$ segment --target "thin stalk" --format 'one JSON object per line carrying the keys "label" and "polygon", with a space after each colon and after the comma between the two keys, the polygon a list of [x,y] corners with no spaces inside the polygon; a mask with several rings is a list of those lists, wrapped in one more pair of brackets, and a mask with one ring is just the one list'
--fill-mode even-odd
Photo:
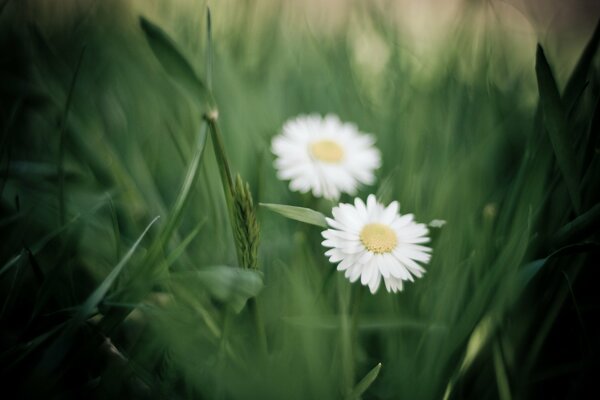
{"label": "thin stalk", "polygon": [[[223,142],[217,122],[219,112],[215,109],[210,111],[205,115],[205,119],[208,123],[215,152],[220,175],[222,182],[233,236],[237,228],[236,223],[234,207],[234,198],[235,194],[234,183],[230,167],[227,159]],[[266,355],[268,350],[264,325],[258,304],[256,298],[250,298],[248,301],[248,308],[253,317],[256,328],[258,343],[262,355]],[[213,57],[212,34],[212,21],[210,9],[207,7],[206,21],[207,23],[206,72],[206,80],[209,92],[212,94],[212,71]],[[234,238],[238,265],[243,268],[248,268],[256,266],[243,265],[243,255],[242,250]]]}
{"label": "thin stalk", "polygon": [[352,318],[351,321],[351,335],[353,343],[356,344],[358,339],[357,332],[358,334],[358,328],[360,312],[360,308],[362,297],[363,291],[361,285],[354,285],[352,290],[353,292],[352,298],[351,313]]}
{"label": "thin stalk", "polygon": [[[233,199],[235,195],[231,170],[226,155],[221,133],[217,122],[218,114],[215,110],[205,115],[205,119],[208,123],[215,152],[220,175],[226,200],[232,233],[236,231],[236,224]],[[250,298],[248,301],[248,308],[253,317],[255,325],[258,343],[260,349],[263,355],[267,355],[268,346],[264,324],[258,303],[256,298]],[[243,265],[243,259],[242,250],[237,243],[235,245],[238,264],[241,267],[250,267]]]}
{"label": "thin stalk", "polygon": [[[234,205],[234,195],[235,195],[231,170],[227,159],[221,133],[217,121],[218,116],[216,112],[212,112],[204,117],[208,124],[220,174],[227,206],[232,233],[236,231]],[[242,262],[243,258],[241,250],[236,244],[236,254],[239,265],[243,267]]]}
{"label": "thin stalk", "polygon": [[222,334],[220,338],[219,346],[219,350],[217,362],[217,366],[218,382],[216,397],[217,399],[221,399],[225,398],[223,382],[223,376],[225,369],[225,361],[227,350],[227,339],[229,332],[233,314],[229,306],[226,311],[223,323]]}
{"label": "thin stalk", "polygon": [[351,319],[349,313],[349,306],[351,299],[351,295],[346,283],[340,274],[338,277],[338,303],[340,318],[341,351],[343,395],[348,396],[351,392],[354,386],[354,363],[352,343],[352,328]]}

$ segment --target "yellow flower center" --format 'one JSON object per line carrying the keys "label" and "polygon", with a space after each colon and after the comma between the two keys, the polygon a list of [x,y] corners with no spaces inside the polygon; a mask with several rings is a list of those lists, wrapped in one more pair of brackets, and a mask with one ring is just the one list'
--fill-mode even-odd
{"label": "yellow flower center", "polygon": [[310,151],[313,157],[320,161],[331,163],[338,163],[342,160],[344,156],[344,152],[341,146],[337,143],[331,140],[322,140],[311,143],[309,146]]}
{"label": "yellow flower center", "polygon": [[359,235],[361,241],[366,248],[370,251],[377,254],[388,253],[392,251],[397,246],[397,237],[394,231],[389,227],[383,224],[377,223],[371,223],[364,226]]}

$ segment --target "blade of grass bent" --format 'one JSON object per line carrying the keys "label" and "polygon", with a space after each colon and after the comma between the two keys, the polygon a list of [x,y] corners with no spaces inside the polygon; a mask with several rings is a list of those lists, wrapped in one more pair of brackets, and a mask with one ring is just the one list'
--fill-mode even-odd
{"label": "blade of grass bent", "polygon": [[544,123],[549,136],[560,169],[568,190],[573,207],[576,213],[580,215],[581,209],[581,203],[579,183],[579,178],[577,174],[577,167],[575,155],[570,141],[568,138],[568,133],[565,112],[561,102],[555,79],[543,51],[542,47],[538,44],[536,56],[536,72],[541,106],[544,119]]}

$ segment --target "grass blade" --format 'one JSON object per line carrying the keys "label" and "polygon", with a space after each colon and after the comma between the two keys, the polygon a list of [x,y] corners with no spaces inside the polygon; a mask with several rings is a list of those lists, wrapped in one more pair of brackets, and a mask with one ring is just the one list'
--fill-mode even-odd
{"label": "grass blade", "polygon": [[86,300],[79,309],[74,318],[75,322],[82,322],[91,315],[101,301],[105,296],[110,288],[129,260],[151,227],[160,217],[158,216],[151,221],[133,245],[120,261],[103,281]]}
{"label": "grass blade", "polygon": [[309,224],[315,225],[320,227],[327,228],[328,226],[324,215],[317,211],[307,208],[277,204],[267,203],[258,203],[262,206],[287,218]]}
{"label": "grass blade", "polygon": [[576,213],[580,215],[581,209],[581,202],[575,154],[568,135],[565,112],[561,101],[556,83],[549,65],[543,51],[542,47],[538,44],[536,56],[536,73],[537,77],[541,108],[544,119],[544,124],[549,135],[552,146],[560,169],[568,190],[573,207]]}
{"label": "grass blade", "polygon": [[374,368],[369,371],[353,389],[350,394],[347,398],[350,399],[356,399],[360,398],[372,384],[378,376],[380,372],[382,365],[380,362]]}
{"label": "grass blade", "polygon": [[525,265],[520,272],[522,285],[524,286],[552,259],[558,256],[562,256],[570,254],[576,254],[589,251],[598,246],[598,244],[593,242],[587,242],[585,243],[581,243],[565,246],[555,251],[545,258],[535,260]]}
{"label": "grass blade", "polygon": [[212,92],[212,70],[213,58],[212,35],[212,25],[211,12],[209,7],[207,6],[206,22],[207,24],[207,36],[206,59],[206,80],[209,92]]}
{"label": "grass blade", "polygon": [[392,198],[394,191],[394,182],[397,178],[397,168],[393,170],[382,180],[376,193],[376,197],[381,203],[386,204],[390,203],[394,199]]}
{"label": "grass blade", "polygon": [[196,99],[203,103],[208,100],[208,90],[204,84],[197,75],[192,67],[169,36],[160,28],[143,17],[140,17],[140,25],[153,52],[161,64],[168,74]]}
{"label": "grass blade", "polygon": [[600,19],[597,23],[593,34],[586,46],[571,75],[565,87],[563,95],[563,102],[567,110],[569,110],[573,107],[579,96],[579,94],[586,85],[587,78],[589,70],[599,45],[600,41]]}
{"label": "grass blade", "polygon": [[554,236],[554,242],[559,245],[564,244],[569,241],[577,240],[595,232],[598,232],[598,225],[600,222],[600,203],[598,203],[588,211],[573,220],[561,228]]}
{"label": "grass blade", "polygon": [[59,223],[60,227],[65,224],[66,215],[66,211],[64,187],[65,180],[64,165],[65,137],[66,133],[67,119],[72,101],[73,93],[85,52],[85,47],[83,47],[80,52],[78,60],[70,84],[65,105],[61,119],[59,134],[59,150],[57,166],[58,184]]}
{"label": "grass blade", "polygon": [[169,255],[166,261],[166,266],[169,267],[176,262],[179,257],[184,253],[187,247],[195,238],[200,231],[204,224],[205,220],[204,220],[193,229],[182,241]]}
{"label": "grass blade", "polygon": [[[34,255],[40,251],[51,241],[57,237],[82,217],[82,215],[76,215],[63,225],[55,229],[44,236],[34,244],[35,245],[30,246],[30,252]],[[0,276],[1,276],[13,267],[21,258],[24,254],[21,252],[14,256],[5,263],[0,269]],[[94,207],[90,210],[89,215],[93,214],[99,209],[104,206],[104,203],[100,203]]]}
{"label": "grass blade", "polygon": [[500,345],[496,342],[493,346],[493,359],[498,391],[498,393],[500,400],[508,400],[512,399],[508,377],[506,367],[500,347]]}
{"label": "grass blade", "polygon": [[68,350],[72,345],[72,339],[79,327],[92,315],[99,304],[104,298],[108,291],[131,257],[151,227],[159,218],[157,215],[148,225],[133,245],[120,261],[103,281],[90,295],[82,305],[77,310],[60,335],[45,351],[43,356],[34,373],[38,379],[46,374],[50,371],[54,371],[62,362]]}

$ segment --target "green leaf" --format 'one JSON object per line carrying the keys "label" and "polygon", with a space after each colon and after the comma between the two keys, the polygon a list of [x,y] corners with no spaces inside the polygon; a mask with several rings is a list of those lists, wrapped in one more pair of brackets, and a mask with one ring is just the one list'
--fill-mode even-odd
{"label": "green leaf", "polygon": [[350,399],[356,399],[360,398],[372,384],[378,376],[382,366],[379,362],[375,367],[368,372],[354,388],[351,392],[347,398]]}
{"label": "green leaf", "polygon": [[521,278],[521,282],[523,286],[527,285],[536,274],[553,258],[570,254],[576,254],[589,251],[598,246],[598,244],[593,242],[588,242],[584,243],[580,243],[566,246],[559,249],[542,259],[535,260],[525,265],[520,272]]}
{"label": "green leaf", "polygon": [[571,140],[568,135],[565,110],[561,101],[556,83],[549,65],[544,54],[542,47],[538,44],[536,58],[536,72],[542,112],[544,119],[544,124],[549,136],[560,169],[568,190],[574,210],[578,215],[581,210],[581,202],[579,186],[579,180],[575,155]]}
{"label": "green leaf", "polygon": [[176,282],[178,281],[187,283],[194,282],[198,283],[208,291],[212,297],[231,306],[234,311],[238,314],[244,307],[247,300],[257,296],[264,286],[262,273],[256,270],[244,269],[237,267],[225,266],[221,265],[207,267],[200,270],[191,272],[189,271],[172,274],[172,279]]}
{"label": "green leaf", "polygon": [[506,364],[499,345],[498,341],[496,341],[493,346],[493,355],[494,367],[496,378],[498,393],[500,400],[511,400],[511,392],[508,377]]}
{"label": "green leaf", "polygon": [[144,237],[151,227],[160,217],[158,216],[151,221],[133,245],[120,261],[103,281],[86,300],[78,310],[74,318],[75,322],[82,322],[91,315],[105,296],[108,291],[129,260],[132,256]]}
{"label": "green leaf", "polygon": [[156,217],[150,223],[125,255],[104,280],[91,294],[81,306],[80,306],[66,325],[61,333],[45,350],[40,362],[33,373],[35,375],[44,374],[57,368],[65,357],[68,349],[72,346],[72,342],[76,331],[85,320],[91,316],[97,308],[99,304],[104,298],[106,294],[133,254],[150,228],[160,217]]}
{"label": "green leaf", "polygon": [[553,239],[553,242],[559,245],[581,239],[588,235],[598,231],[598,226],[600,223],[600,202],[593,207],[558,230]]}
{"label": "green leaf", "polygon": [[292,206],[278,204],[264,203],[258,203],[262,206],[281,215],[290,219],[325,228],[329,227],[328,226],[324,215],[317,211],[307,208]]}
{"label": "green leaf", "polygon": [[166,245],[169,241],[179,225],[184,212],[190,199],[193,187],[200,169],[206,144],[208,125],[202,120],[196,140],[193,157],[189,164],[181,187],[169,216],[168,220],[158,237],[150,248],[145,263],[148,268],[152,268],[160,257]]}
{"label": "green leaf", "polygon": [[182,241],[169,255],[165,263],[167,268],[174,264],[177,260],[185,251],[187,247],[197,235],[200,231],[203,226],[206,219],[205,219],[194,228]]}
{"label": "green leaf", "polygon": [[209,96],[207,88],[197,75],[192,67],[179,50],[171,38],[160,28],[143,17],[140,17],[140,25],[153,52],[163,67],[169,75],[195,98],[202,102],[207,101]]}
{"label": "green leaf", "polygon": [[600,19],[597,23],[593,34],[586,46],[571,75],[565,87],[563,95],[563,101],[568,111],[573,107],[579,96],[580,92],[584,89],[587,84],[587,76],[600,42]]}

